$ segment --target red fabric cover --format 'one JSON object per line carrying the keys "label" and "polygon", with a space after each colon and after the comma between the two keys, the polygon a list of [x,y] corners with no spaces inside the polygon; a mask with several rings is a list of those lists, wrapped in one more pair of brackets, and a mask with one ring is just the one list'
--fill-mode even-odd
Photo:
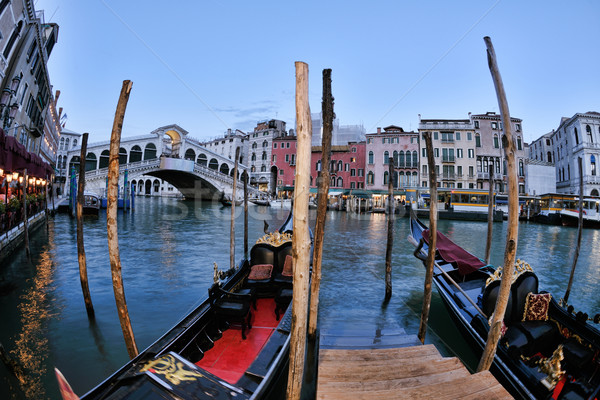
{"label": "red fabric cover", "polygon": [[258,264],[251,267],[251,270],[248,276],[248,280],[260,280],[269,279],[271,276],[273,268],[273,265],[269,264]]}
{"label": "red fabric cover", "polygon": [[292,256],[288,255],[287,255],[285,259],[284,266],[281,275],[290,277],[293,276],[293,260]]}
{"label": "red fabric cover", "polygon": [[[460,274],[463,276],[478,270],[486,265],[478,258],[457,245],[448,238],[438,231],[437,234],[437,240],[436,245],[438,253],[446,262],[451,263],[457,267]],[[422,232],[422,236],[426,243],[429,244],[430,231],[427,229]]]}
{"label": "red fabric cover", "polygon": [[548,317],[548,313],[549,305],[551,298],[551,293],[540,294],[528,293],[526,300],[524,313],[522,321],[547,321]]}

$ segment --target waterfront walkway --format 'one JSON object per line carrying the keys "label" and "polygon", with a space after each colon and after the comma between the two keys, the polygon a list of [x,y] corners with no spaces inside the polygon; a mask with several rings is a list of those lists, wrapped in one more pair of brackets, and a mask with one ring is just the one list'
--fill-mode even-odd
{"label": "waterfront walkway", "polygon": [[317,400],[351,398],[359,399],[459,399],[513,399],[510,395],[488,371],[471,374],[456,357],[443,357],[432,344],[422,345],[415,335],[409,335],[395,323],[375,330],[358,322],[345,322],[330,324],[321,328],[317,389]]}

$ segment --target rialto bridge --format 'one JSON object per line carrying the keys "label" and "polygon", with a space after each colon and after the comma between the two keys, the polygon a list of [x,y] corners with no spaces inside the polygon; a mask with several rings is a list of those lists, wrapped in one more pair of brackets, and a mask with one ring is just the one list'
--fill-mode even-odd
{"label": "rialto bridge", "polygon": [[[233,184],[234,154],[218,154],[203,147],[199,141],[188,136],[188,131],[174,124],[159,128],[146,135],[122,138],[120,143],[119,158],[120,173],[119,178],[120,195],[122,195],[125,171],[128,170],[128,180],[133,186],[135,193],[139,195],[158,195],[160,180],[164,180],[178,189],[186,198],[215,199],[224,193],[231,198]],[[85,162],[86,178],[86,191],[104,196],[108,171],[110,141],[88,144]],[[81,147],[72,149],[63,159],[58,160],[60,167],[69,171],[73,166],[78,174],[80,162]],[[236,193],[238,198],[243,197],[243,183],[240,177],[248,171],[245,165],[238,164],[238,186]],[[258,189],[248,186],[249,194],[253,194]]]}

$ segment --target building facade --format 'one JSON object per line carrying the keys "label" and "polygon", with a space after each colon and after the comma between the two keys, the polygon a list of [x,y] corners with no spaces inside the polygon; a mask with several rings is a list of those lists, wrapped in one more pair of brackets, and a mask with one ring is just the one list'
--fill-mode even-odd
{"label": "building facade", "polygon": [[247,161],[248,147],[248,134],[240,130],[236,130],[228,129],[224,136],[202,143],[203,146],[212,151],[224,157],[228,157],[229,159],[234,160],[236,150],[239,146],[240,152],[238,162],[243,165],[246,165]]}
{"label": "building facade", "polygon": [[554,131],[552,131],[544,135],[532,142],[529,146],[529,158],[534,160],[541,161],[554,164],[554,157],[552,156],[553,148],[552,143],[553,139]]}
{"label": "building facade", "polygon": [[472,189],[477,187],[478,178],[476,174],[477,169],[476,156],[477,143],[474,123],[469,119],[452,120],[448,119],[420,119],[419,127],[421,163],[420,162],[421,187],[429,187],[427,157],[426,146],[422,136],[426,133],[431,133],[436,168],[437,182],[438,187],[449,188],[463,188]]}
{"label": "building facade", "polygon": [[[43,11],[36,11],[32,0],[23,1],[1,1],[0,6],[0,29],[1,33],[0,46],[2,50],[0,57],[1,82],[2,94],[0,98],[0,118],[2,126],[9,136],[13,136],[31,152],[39,155],[43,144],[49,149],[53,144],[53,137],[46,138],[47,144],[43,140],[46,124],[46,120],[50,114],[48,108],[53,101],[52,90],[46,63],[58,38],[58,25],[45,23]],[[48,156],[53,150],[45,152]],[[53,123],[46,128],[52,129]]]}
{"label": "building facade", "polygon": [[578,113],[570,118],[562,118],[559,126],[555,131],[551,139],[554,162],[556,170],[556,187],[558,193],[579,194],[579,172],[578,159],[581,158],[583,174],[584,194],[596,196],[600,195],[600,176],[598,172],[598,163],[600,159],[600,113],[591,111],[584,113]]}
{"label": "building facade", "polygon": [[271,164],[273,143],[273,139],[287,136],[286,125],[284,121],[273,119],[274,120],[263,121],[259,122],[252,133],[248,134],[248,152],[246,165],[249,166],[250,184],[257,186],[259,190],[271,193],[275,193],[277,182],[277,177],[271,173]]}
{"label": "building facade", "polygon": [[371,190],[387,190],[389,177],[389,158],[393,158],[394,166],[393,184],[396,189],[406,189],[419,187],[419,132],[406,132],[399,126],[392,125],[382,129],[377,127],[377,133],[366,134],[365,165],[366,178],[365,183],[365,188]]}
{"label": "building facade", "polygon": [[[476,148],[475,151],[476,155],[477,179],[476,188],[483,189],[489,189],[489,175],[493,171],[494,190],[498,193],[505,193],[507,190],[508,180],[506,170],[506,165],[502,140],[504,134],[501,115],[494,112],[488,112],[484,114],[470,115],[470,119],[473,125],[474,131]],[[516,143],[516,157],[519,193],[525,194],[525,162],[528,156],[525,151],[525,145],[523,139],[522,120],[517,118],[511,118],[511,127]]]}
{"label": "building facade", "polygon": [[[363,125],[340,125],[339,120],[340,119],[334,118],[332,125],[332,146],[341,145],[346,145],[351,142],[359,143],[365,140],[365,130]],[[312,138],[311,140],[312,146],[321,146],[322,142],[323,126],[322,113],[311,113],[312,131]]]}
{"label": "building facade", "polygon": [[297,150],[297,136],[289,135],[287,136],[282,136],[272,139],[272,146],[271,163],[270,172],[275,178],[276,182],[275,183],[276,191],[280,191],[285,187],[290,187],[294,185],[295,181],[296,152]]}
{"label": "building facade", "polygon": [[[330,180],[330,195],[347,190],[360,189],[365,189],[365,158],[366,142],[361,142],[357,143],[351,142],[345,145],[332,145],[329,168]],[[322,169],[322,146],[313,146],[311,153],[311,174],[310,183],[312,188],[318,188],[318,177],[319,173]]]}

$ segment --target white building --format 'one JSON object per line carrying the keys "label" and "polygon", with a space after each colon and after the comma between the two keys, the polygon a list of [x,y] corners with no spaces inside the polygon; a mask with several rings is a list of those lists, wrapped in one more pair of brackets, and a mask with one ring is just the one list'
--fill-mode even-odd
{"label": "white building", "polygon": [[525,159],[525,194],[533,196],[538,196],[547,193],[556,193],[555,169],[554,164],[543,161],[532,159]]}
{"label": "white building", "polygon": [[[351,142],[359,143],[365,140],[366,131],[363,125],[340,125],[339,121],[336,117],[333,121],[332,132],[332,145],[347,145]],[[312,146],[322,146],[323,122],[321,113],[311,113],[312,127],[312,140],[311,142]]]}
{"label": "white building", "polygon": [[579,194],[579,173],[578,158],[582,159],[584,194],[596,196],[600,195],[600,177],[597,166],[600,161],[600,113],[591,111],[584,113],[577,113],[571,118],[563,117],[558,128],[554,132],[552,138],[553,154],[556,170],[556,185],[558,193],[573,194]]}

